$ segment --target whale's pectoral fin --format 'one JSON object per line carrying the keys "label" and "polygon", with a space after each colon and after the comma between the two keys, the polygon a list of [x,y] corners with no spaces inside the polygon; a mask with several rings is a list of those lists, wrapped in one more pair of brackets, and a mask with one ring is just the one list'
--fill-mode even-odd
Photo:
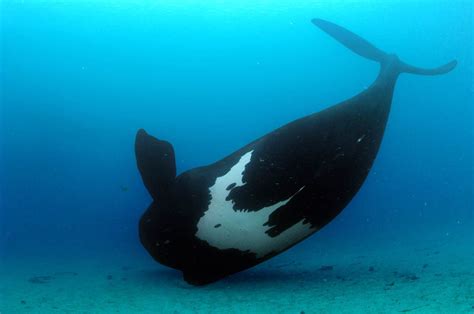
{"label": "whale's pectoral fin", "polygon": [[154,137],[149,135],[142,128],[136,133],[135,150],[137,165],[145,185],[152,197],[156,200],[160,199],[172,185],[176,176],[175,154],[172,145],[168,142],[159,140]]}

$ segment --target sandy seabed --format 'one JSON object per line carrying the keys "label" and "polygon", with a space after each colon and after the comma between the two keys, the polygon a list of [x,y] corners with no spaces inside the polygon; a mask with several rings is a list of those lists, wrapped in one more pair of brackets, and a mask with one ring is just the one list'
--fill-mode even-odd
{"label": "sandy seabed", "polygon": [[194,287],[185,283],[178,272],[159,266],[144,253],[140,255],[107,253],[79,258],[68,256],[43,257],[39,256],[8,256],[3,259],[0,271],[0,313],[205,313],[431,313],[474,313],[474,237],[468,232],[454,237],[408,238],[391,242],[380,240],[340,239],[336,241],[321,241],[316,237],[269,261],[249,270],[204,287]]}

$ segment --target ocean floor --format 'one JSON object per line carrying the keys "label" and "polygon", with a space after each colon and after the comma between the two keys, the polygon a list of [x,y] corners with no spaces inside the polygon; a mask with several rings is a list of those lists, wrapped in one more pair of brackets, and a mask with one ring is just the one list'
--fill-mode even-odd
{"label": "ocean floor", "polygon": [[160,266],[154,262],[143,252],[138,254],[114,253],[93,254],[79,258],[74,256],[36,257],[23,257],[8,256],[3,259],[0,271],[0,313],[234,313],[474,313],[474,249],[472,231],[454,236],[441,236],[422,239],[415,237],[391,240],[374,238],[363,241],[351,238],[334,240],[323,239],[316,236],[286,253],[252,269],[230,277],[217,283],[202,287],[191,286],[183,282],[179,273]]}

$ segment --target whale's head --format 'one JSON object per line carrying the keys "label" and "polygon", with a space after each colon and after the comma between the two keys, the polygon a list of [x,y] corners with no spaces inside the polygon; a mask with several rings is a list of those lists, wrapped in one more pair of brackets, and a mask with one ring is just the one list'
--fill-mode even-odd
{"label": "whale's head", "polygon": [[162,264],[177,269],[182,269],[186,261],[186,254],[188,250],[184,249],[188,246],[189,241],[185,236],[189,233],[182,229],[183,225],[178,215],[174,214],[173,208],[169,208],[166,204],[154,201],[148,208],[142,216],[139,222],[139,235],[140,241],[144,247],[153,258]]}

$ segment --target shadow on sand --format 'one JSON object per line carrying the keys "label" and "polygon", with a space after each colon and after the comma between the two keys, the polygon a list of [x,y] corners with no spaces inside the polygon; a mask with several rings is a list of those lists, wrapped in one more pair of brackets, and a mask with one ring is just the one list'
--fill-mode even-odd
{"label": "shadow on sand", "polygon": [[[309,283],[313,285],[318,283],[325,284],[339,282],[348,282],[361,280],[368,275],[356,272],[350,273],[342,269],[320,269],[322,268],[313,269],[292,267],[284,268],[280,268],[268,266],[266,267],[261,266],[232,275],[221,280],[201,287],[207,289],[218,289],[229,286],[247,288],[250,286],[262,286],[275,285],[282,286],[289,285],[293,286],[298,285],[304,286]],[[182,278],[181,272],[171,269],[160,267],[161,268],[150,270],[142,270],[137,273],[136,280],[152,285],[166,285],[175,286],[181,288],[201,288],[186,283]]]}

